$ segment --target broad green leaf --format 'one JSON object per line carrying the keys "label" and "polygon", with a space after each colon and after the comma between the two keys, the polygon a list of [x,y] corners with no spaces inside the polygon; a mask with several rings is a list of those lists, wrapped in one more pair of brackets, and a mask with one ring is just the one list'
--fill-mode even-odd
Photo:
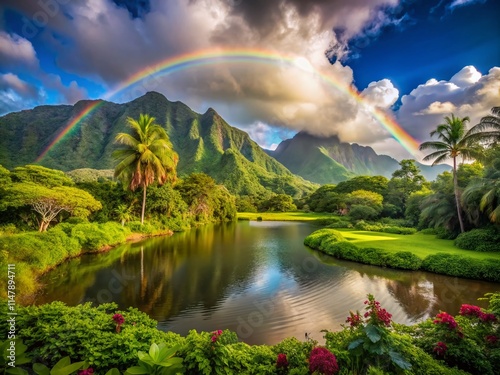
{"label": "broad green leaf", "polygon": [[150,348],[149,353],[149,354],[155,363],[156,361],[157,363],[159,354],[160,351],[158,345],[155,343],[153,343]]}
{"label": "broad green leaf", "polygon": [[69,356],[66,356],[57,362],[52,369],[51,372],[67,366],[70,365],[71,361]]}
{"label": "broad green leaf", "polygon": [[51,370],[50,375],[69,375],[75,372],[84,366],[85,362],[83,360],[82,362],[78,362],[65,366],[66,367],[56,369],[54,368]]}
{"label": "broad green leaf", "polygon": [[116,368],[113,368],[109,370],[105,375],[121,375],[120,371]]}
{"label": "broad green leaf", "polygon": [[358,339],[350,343],[348,347],[348,350],[352,350],[354,349],[364,342],[364,339],[360,338],[361,339]]}
{"label": "broad green leaf", "polygon": [[148,374],[148,372],[145,368],[138,366],[134,366],[129,368],[128,368],[125,373],[127,375],[141,375]]}
{"label": "broad green leaf", "polygon": [[391,358],[392,361],[403,370],[407,370],[411,368],[412,367],[410,363],[405,360],[401,355],[400,353],[390,350],[389,353],[388,353]]}
{"label": "broad green leaf", "polygon": [[17,367],[9,368],[6,371],[7,374],[16,375],[28,375],[28,372],[25,370],[21,368]]}
{"label": "broad green leaf", "polygon": [[34,363],[32,367],[34,372],[39,375],[50,375],[50,369],[46,366],[40,363]]}
{"label": "broad green leaf", "polygon": [[370,324],[363,328],[368,338],[374,343],[378,342],[381,338],[381,335],[379,331],[379,328],[373,325]]}
{"label": "broad green leaf", "polygon": [[166,360],[165,359],[169,358],[174,355],[177,351],[178,350],[178,346],[176,345],[172,347],[163,347],[160,351],[158,358],[158,362],[163,362]]}

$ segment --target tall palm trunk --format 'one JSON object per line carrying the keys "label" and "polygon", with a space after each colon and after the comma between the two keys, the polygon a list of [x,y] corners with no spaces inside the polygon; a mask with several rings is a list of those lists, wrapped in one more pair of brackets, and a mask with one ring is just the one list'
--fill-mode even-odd
{"label": "tall palm trunk", "polygon": [[464,225],[461,211],[460,202],[460,198],[459,191],[457,174],[456,157],[453,157],[453,175],[454,191],[456,203],[457,213],[458,216],[461,233],[465,232]]}
{"label": "tall palm trunk", "polygon": [[145,211],[146,199],[146,191],[147,187],[144,183],[143,188],[143,200],[142,204],[141,221],[141,225],[143,224],[144,220]]}

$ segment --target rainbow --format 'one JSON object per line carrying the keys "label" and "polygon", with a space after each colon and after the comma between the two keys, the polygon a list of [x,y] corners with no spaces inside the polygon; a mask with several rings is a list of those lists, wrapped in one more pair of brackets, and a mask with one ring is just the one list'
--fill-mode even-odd
{"label": "rainbow", "polygon": [[[368,109],[376,120],[412,155],[416,154],[420,143],[413,138],[388,114],[378,109],[370,107],[354,86],[348,86],[340,82],[333,76],[319,71],[310,66],[303,66],[300,62],[300,58],[279,54],[277,52],[260,49],[208,49],[185,54],[166,59],[156,64],[150,65],[134,74],[124,81],[114,89],[106,93],[103,99],[109,99],[149,77],[157,78],[183,70],[220,63],[258,63],[279,65],[284,64],[301,69],[319,78],[330,86],[351,97],[362,106]],[[104,102],[97,101],[89,104],[67,124],[50,144],[45,148],[36,161],[42,160],[44,156],[87,116]]]}

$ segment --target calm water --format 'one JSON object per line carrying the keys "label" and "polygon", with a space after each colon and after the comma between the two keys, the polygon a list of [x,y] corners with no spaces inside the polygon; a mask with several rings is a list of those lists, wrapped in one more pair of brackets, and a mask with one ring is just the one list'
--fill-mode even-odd
{"label": "calm water", "polygon": [[372,293],[399,323],[414,323],[437,313],[441,310],[457,314],[461,303],[474,303],[486,293],[500,290],[500,284],[460,279],[420,272],[398,271],[336,260],[303,246],[303,238],[318,228],[309,224],[293,222],[240,222],[201,228],[169,237],[153,238],[142,242],[124,245],[104,254],[84,256],[67,262],[48,274],[43,280],[46,286],[37,300],[38,304],[59,300],[71,305],[92,301],[100,303],[113,301],[123,308],[134,306],[158,321],[160,329],[173,331],[185,335],[191,329],[210,331],[227,328],[237,332],[241,339],[250,344],[274,344],[289,336],[303,339],[306,332],[318,341],[322,341],[322,329],[339,330],[351,310],[363,310],[366,293]]}

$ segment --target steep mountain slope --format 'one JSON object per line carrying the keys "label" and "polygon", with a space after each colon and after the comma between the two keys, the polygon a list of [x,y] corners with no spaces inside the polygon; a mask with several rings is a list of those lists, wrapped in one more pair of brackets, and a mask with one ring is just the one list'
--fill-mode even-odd
{"label": "steep mountain slope", "polygon": [[[275,151],[265,151],[287,167],[290,171],[306,179],[320,184],[335,183],[346,180],[356,175],[381,175],[390,178],[393,172],[399,168],[398,161],[386,155],[379,155],[370,147],[363,146],[341,142],[336,136],[324,138],[314,136],[304,132],[299,132],[293,138],[280,143]],[[452,168],[446,165],[431,167],[417,163],[426,179],[433,180],[439,173]]]}
{"label": "steep mountain slope", "polygon": [[[156,118],[157,122],[166,128],[173,145],[179,156],[178,174],[182,176],[195,172],[205,172],[237,194],[263,193],[266,189],[298,196],[313,189],[313,184],[294,175],[281,164],[269,156],[244,132],[229,125],[212,109],[201,115],[192,111],[189,107],[180,102],[170,102],[162,94],[151,92],[130,102],[122,104],[100,101],[98,106],[53,147],[46,154],[39,162],[42,165],[67,171],[81,168],[112,169],[115,164],[110,155],[116,146],[113,141],[117,133],[127,131],[126,122],[127,117],[137,118],[140,113],[146,113]],[[81,101],[72,106],[45,106],[0,117],[0,164],[8,168],[35,162],[37,158],[56,138],[61,131],[88,106],[97,103],[90,101]]]}

